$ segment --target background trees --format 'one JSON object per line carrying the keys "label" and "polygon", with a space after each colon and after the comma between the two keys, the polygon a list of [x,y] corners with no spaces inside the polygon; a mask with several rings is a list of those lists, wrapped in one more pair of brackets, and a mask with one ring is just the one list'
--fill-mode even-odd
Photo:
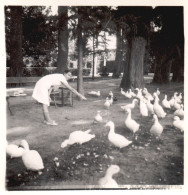
{"label": "background trees", "polygon": [[[93,54],[92,77],[95,73],[94,60],[96,55],[105,55],[106,51],[106,33],[116,35],[117,41],[116,56],[113,74],[114,79],[119,77],[123,68],[123,77],[121,83],[121,87],[125,89],[144,86],[143,77],[144,71],[148,68],[154,72],[154,77],[153,82],[162,83],[169,82],[169,73],[173,72],[173,81],[183,81],[184,59],[184,39],[183,16],[183,7],[174,6],[172,7],[157,7],[154,9],[151,7],[133,7],[121,6],[117,7],[97,6],[68,7],[64,6],[58,7],[58,16],[54,15],[49,15],[50,11],[50,7],[36,6],[15,6],[5,6],[5,17],[7,64],[10,67],[12,76],[22,76],[23,72],[23,67],[28,63],[22,60],[26,57],[33,57],[37,62],[31,66],[46,66],[50,62],[51,66],[58,66],[57,70],[61,72],[67,68],[68,60],[68,51],[69,47],[68,42],[69,39],[75,40],[76,45],[74,54],[76,59],[78,59],[78,84],[80,92],[83,91],[82,84],[83,61],[84,57]],[[87,47],[91,39],[93,44],[92,48]],[[103,49],[99,49],[100,44],[104,45]]]}

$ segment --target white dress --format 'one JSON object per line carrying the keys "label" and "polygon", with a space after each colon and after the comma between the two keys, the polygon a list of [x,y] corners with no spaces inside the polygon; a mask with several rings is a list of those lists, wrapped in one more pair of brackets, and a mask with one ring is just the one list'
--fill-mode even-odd
{"label": "white dress", "polygon": [[39,80],[37,82],[34,88],[33,92],[32,97],[40,103],[44,104],[49,106],[50,104],[49,99],[49,95],[48,90],[52,87],[50,86],[57,85],[61,85],[63,83],[67,83],[67,81],[64,75],[62,74],[51,74],[43,77]]}

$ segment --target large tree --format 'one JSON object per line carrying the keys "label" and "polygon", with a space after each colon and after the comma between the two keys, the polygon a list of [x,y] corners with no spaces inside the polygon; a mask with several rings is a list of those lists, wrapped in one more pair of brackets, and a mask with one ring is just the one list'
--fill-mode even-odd
{"label": "large tree", "polygon": [[57,66],[57,70],[58,72],[62,72],[68,68],[68,40],[69,36],[68,29],[68,7],[66,6],[58,6],[58,24],[59,22],[58,29],[58,55]]}
{"label": "large tree", "polygon": [[10,35],[12,35],[8,38],[10,38],[10,72],[11,76],[16,76],[20,77],[22,76],[23,68],[23,63],[22,44],[22,7],[20,6],[10,6],[10,15],[11,19],[10,30]]}
{"label": "large tree", "polygon": [[155,72],[153,82],[162,83],[169,82],[169,75],[172,71],[173,75],[172,81],[183,81],[184,58],[184,39],[183,16],[183,7],[179,6],[175,6],[171,7],[164,6],[162,7],[156,7],[154,10],[154,19],[155,29],[158,28],[153,34],[152,39],[152,45],[151,43],[153,54],[155,57]]}
{"label": "large tree", "polygon": [[77,32],[78,38],[77,42],[78,52],[78,67],[77,84],[77,91],[83,95],[84,95],[83,82],[83,73],[82,75],[83,69],[83,39],[82,35],[83,31],[83,25],[82,27],[83,21],[83,14],[84,10],[80,7],[78,7],[78,23]]}
{"label": "large tree", "polygon": [[149,7],[122,7],[122,13],[124,9],[125,17],[125,24],[126,32],[125,36],[128,42],[127,45],[128,49],[127,47],[126,61],[124,64],[124,72],[120,87],[125,89],[126,90],[130,88],[142,88],[144,85],[144,81],[143,77],[144,73],[144,65],[145,49],[147,44],[148,30],[148,29],[150,25],[151,15],[151,8]]}

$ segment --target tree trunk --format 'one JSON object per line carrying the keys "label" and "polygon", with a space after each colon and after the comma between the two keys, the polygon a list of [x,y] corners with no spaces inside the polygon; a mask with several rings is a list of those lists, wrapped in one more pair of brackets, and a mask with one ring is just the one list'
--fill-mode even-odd
{"label": "tree trunk", "polygon": [[131,50],[130,52],[130,47],[127,47],[126,58],[124,65],[124,68],[123,77],[121,81],[120,87],[124,89],[125,90],[129,89],[130,87],[130,65],[129,67],[130,63],[129,65],[130,58],[130,54]]}
{"label": "tree trunk", "polygon": [[121,72],[122,58],[122,32],[121,32],[122,30],[120,26],[120,25],[117,24],[117,29],[116,36],[117,40],[116,45],[116,53],[115,64],[113,72],[113,78],[119,78]]}
{"label": "tree trunk", "polygon": [[82,75],[83,69],[83,51],[82,36],[82,30],[83,32],[82,25],[82,21],[83,17],[80,9],[82,8],[78,8],[78,73],[77,77],[78,75],[77,82],[77,91],[83,95],[84,95],[83,82],[83,73]]}
{"label": "tree trunk", "polygon": [[127,52],[127,56],[129,55],[127,63],[125,63],[124,72],[124,74],[120,86],[125,90],[132,88],[132,89],[137,88],[143,88],[144,84],[143,71],[144,61],[145,51],[146,41],[144,38],[140,37],[137,37],[132,39],[131,49],[130,52],[130,56]]}
{"label": "tree trunk", "polygon": [[59,73],[63,73],[64,70],[68,69],[68,10],[67,6],[58,6],[58,19],[59,23],[58,34],[58,55],[57,66],[57,70]]}
{"label": "tree trunk", "polygon": [[11,64],[10,68],[10,72],[11,76],[14,76],[21,77],[23,72],[23,63],[22,44],[22,7],[20,6],[11,6],[11,24],[10,35],[11,33],[10,40],[10,64]]}

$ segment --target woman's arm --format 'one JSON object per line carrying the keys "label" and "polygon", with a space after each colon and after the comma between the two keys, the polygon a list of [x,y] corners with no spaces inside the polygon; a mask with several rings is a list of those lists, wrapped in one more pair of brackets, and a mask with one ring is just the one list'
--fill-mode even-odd
{"label": "woman's arm", "polygon": [[62,84],[75,94],[84,100],[87,100],[83,95],[79,93],[67,83],[63,83],[62,81]]}

